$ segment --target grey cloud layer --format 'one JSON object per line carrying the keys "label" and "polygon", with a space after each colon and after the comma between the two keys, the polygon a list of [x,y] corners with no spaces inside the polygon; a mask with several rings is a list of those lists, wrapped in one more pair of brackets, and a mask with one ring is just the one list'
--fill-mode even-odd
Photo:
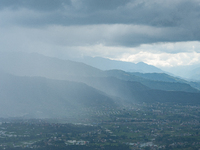
{"label": "grey cloud layer", "polygon": [[[42,11],[39,13],[46,13],[45,20],[52,20],[51,23],[64,25],[97,24],[111,24],[115,23],[120,24],[139,24],[157,26],[183,26],[190,25],[192,21],[199,22],[195,19],[199,19],[200,15],[200,1],[196,0],[180,0],[182,1],[174,0],[169,0],[167,1],[159,0],[121,0],[70,0],[23,0],[0,0],[0,8],[3,9],[8,8],[14,11],[24,8],[35,11]],[[38,18],[29,18],[29,20],[36,19]],[[44,22],[37,22],[42,24]]]}
{"label": "grey cloud layer", "polygon": [[[106,45],[125,46],[136,46],[145,43],[170,42],[187,41],[200,41],[200,0],[166,0],[168,1],[160,0],[0,0],[0,14],[4,12],[5,25],[7,24],[37,28],[37,27],[57,25],[64,26],[86,26],[90,25],[99,27],[101,24],[103,28],[104,25],[119,25],[115,30],[108,31],[106,27],[101,32],[109,32],[104,34],[96,32],[89,31],[92,37],[87,37],[87,43],[96,43],[101,42]],[[75,44],[85,42],[84,38],[82,42],[74,41]],[[79,36],[77,32],[73,34],[75,38]],[[85,32],[80,30],[80,35]],[[92,39],[97,36],[95,41]],[[99,34],[95,35],[95,33]]]}
{"label": "grey cloud layer", "polygon": [[6,8],[10,8],[14,10],[22,8],[26,8],[35,10],[46,11],[58,10],[62,8],[63,5],[70,5],[71,3],[71,1],[69,0],[27,0],[29,1],[25,0],[1,0],[0,3],[0,8],[2,9]]}

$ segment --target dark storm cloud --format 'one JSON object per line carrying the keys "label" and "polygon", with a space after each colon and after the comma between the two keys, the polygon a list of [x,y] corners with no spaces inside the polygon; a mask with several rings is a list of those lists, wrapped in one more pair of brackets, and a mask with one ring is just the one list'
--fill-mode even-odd
{"label": "dark storm cloud", "polygon": [[1,0],[0,3],[0,8],[10,7],[13,8],[27,7],[27,8],[39,10],[49,11],[53,10],[60,9],[64,6],[71,6],[72,4],[76,5],[77,4],[81,6],[80,9],[87,9],[90,13],[91,9],[92,11],[105,10],[116,9],[114,8],[120,7],[126,4],[132,0],[108,0],[110,1],[106,0]]}
{"label": "dark storm cloud", "polygon": [[[65,25],[98,24],[139,24],[157,26],[180,26],[184,23],[188,24],[188,22],[199,17],[200,13],[200,5],[195,1],[188,1],[184,0],[180,1],[162,1],[154,0],[150,1],[128,0],[1,0],[0,5],[1,9],[6,8],[17,9],[24,8],[35,11],[44,11],[49,12],[41,17],[50,23]],[[42,25],[44,22],[38,18],[39,22]],[[29,18],[29,20],[35,19],[37,18]]]}
{"label": "dark storm cloud", "polygon": [[[0,13],[6,11],[10,11],[11,14],[4,18],[13,25],[23,26],[36,28],[41,26],[50,26],[54,25],[67,26],[106,25],[112,25],[116,24],[136,26],[142,26],[140,27],[129,28],[121,33],[121,30],[124,30],[122,25],[117,31],[116,29],[114,35],[111,31],[112,35],[104,36],[104,45],[131,46],[136,46],[145,43],[170,42],[189,41],[200,41],[200,32],[199,28],[200,24],[200,0],[166,0],[168,1],[160,0],[90,0],[0,0]],[[98,38],[97,42],[102,40]]]}
{"label": "dark storm cloud", "polygon": [[87,8],[87,9],[95,11],[110,10],[115,9],[119,7],[122,7],[131,1],[132,0],[82,0],[82,4],[86,6]]}
{"label": "dark storm cloud", "polygon": [[57,10],[61,8],[62,8],[63,5],[70,5],[71,3],[71,1],[69,0],[1,0],[0,3],[0,7],[1,9],[6,8],[16,9],[25,8],[36,10],[44,11],[48,11]]}

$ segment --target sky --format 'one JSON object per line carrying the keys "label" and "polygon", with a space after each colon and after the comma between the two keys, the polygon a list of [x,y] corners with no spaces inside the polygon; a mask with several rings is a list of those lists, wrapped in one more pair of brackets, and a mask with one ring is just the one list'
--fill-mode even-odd
{"label": "sky", "polygon": [[160,67],[167,67],[200,64],[200,0],[110,0],[0,0],[0,43],[1,47],[0,51],[11,51],[34,52],[49,56],[62,58],[73,57],[91,56],[93,57],[98,56],[117,60],[128,61],[137,63],[142,61],[146,63]]}

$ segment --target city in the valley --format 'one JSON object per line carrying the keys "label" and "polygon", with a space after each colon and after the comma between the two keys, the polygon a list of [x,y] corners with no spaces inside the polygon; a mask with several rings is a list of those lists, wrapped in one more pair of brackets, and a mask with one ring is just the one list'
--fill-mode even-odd
{"label": "city in the valley", "polygon": [[200,110],[200,106],[186,105],[167,103],[140,103],[132,105],[126,106],[122,108],[116,109],[105,107],[101,110],[96,111],[94,108],[87,109],[88,114],[83,114],[79,119],[73,118],[73,114],[71,118],[39,119],[27,119],[13,118],[7,119],[1,118],[0,129],[0,149],[7,149],[11,150],[24,149],[30,149],[47,150],[51,149],[68,150],[78,149],[85,150],[83,149],[91,150],[95,149],[100,150],[102,149],[107,150],[154,150],[166,149],[179,150],[200,149]]}

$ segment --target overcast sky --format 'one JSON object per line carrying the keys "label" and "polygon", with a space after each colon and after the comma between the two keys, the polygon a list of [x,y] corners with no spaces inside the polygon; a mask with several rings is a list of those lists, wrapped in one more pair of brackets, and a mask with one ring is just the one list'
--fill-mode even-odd
{"label": "overcast sky", "polygon": [[93,56],[99,56],[126,61],[137,62],[141,61],[158,66],[171,66],[195,64],[200,63],[200,0],[0,0],[0,39],[1,51],[16,51],[35,52],[50,56],[64,58],[70,56],[82,56],[86,55]]}

